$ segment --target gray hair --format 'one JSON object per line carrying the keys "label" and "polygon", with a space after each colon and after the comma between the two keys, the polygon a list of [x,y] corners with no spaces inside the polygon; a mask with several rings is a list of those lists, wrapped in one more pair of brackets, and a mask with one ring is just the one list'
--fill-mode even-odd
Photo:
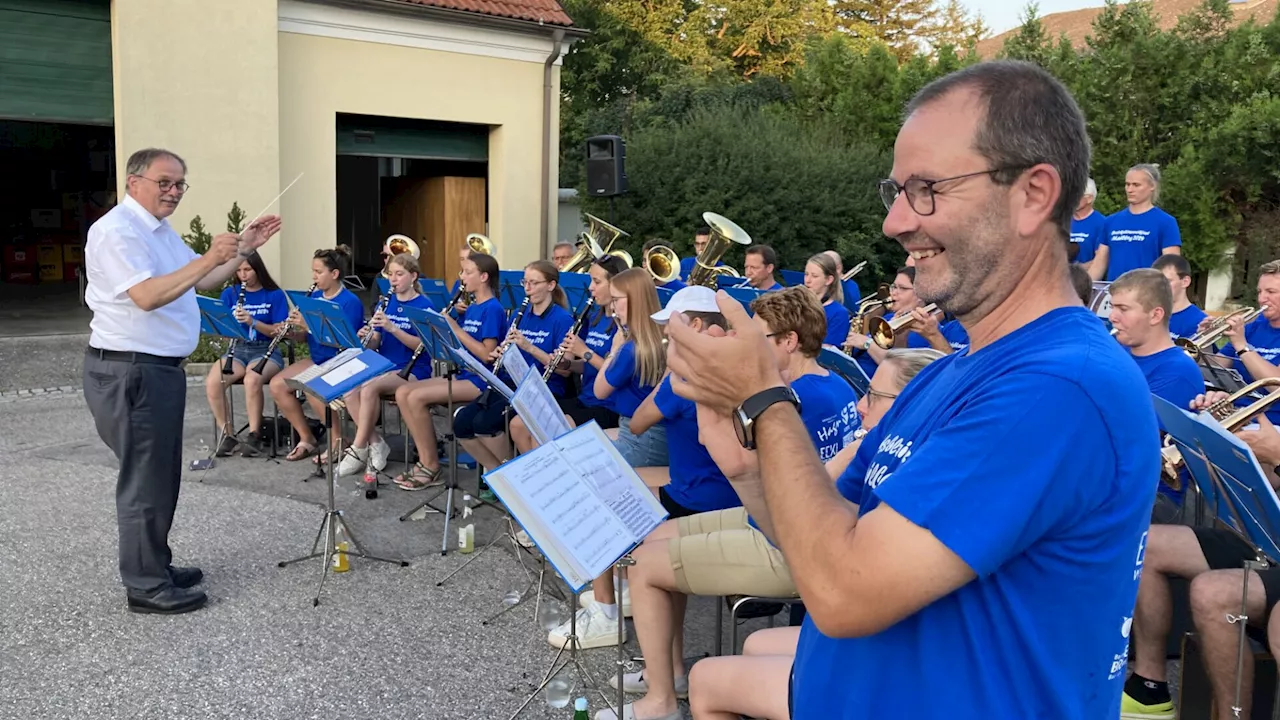
{"label": "gray hair", "polygon": [[907,105],[906,116],[950,93],[962,90],[973,90],[985,106],[985,115],[974,137],[974,149],[991,163],[993,182],[1009,186],[1028,169],[1042,163],[1052,166],[1060,176],[1062,187],[1053,209],[1053,219],[1062,239],[1068,238],[1073,214],[1084,192],[1090,164],[1091,146],[1082,112],[1067,88],[1049,73],[1036,65],[1024,61],[1000,60],[978,63],[935,80],[918,92]]}
{"label": "gray hair", "polygon": [[184,174],[187,170],[187,166],[184,160],[175,153],[164,149],[154,148],[146,148],[133,153],[127,161],[126,170],[126,175],[143,175],[156,160],[167,157],[176,161],[182,166]]}
{"label": "gray hair", "polygon": [[1158,204],[1160,192],[1160,188],[1161,176],[1158,164],[1141,163],[1133,166],[1129,169],[1130,172],[1137,171],[1145,173],[1150,179],[1154,186],[1152,201],[1153,204]]}
{"label": "gray hair", "polygon": [[1096,198],[1097,194],[1097,187],[1093,178],[1089,178],[1088,177],[1083,195]]}
{"label": "gray hair", "polygon": [[907,384],[912,379],[929,364],[945,356],[945,354],[935,349],[929,348],[902,348],[889,350],[881,364],[892,363],[897,370],[898,391],[902,390]]}

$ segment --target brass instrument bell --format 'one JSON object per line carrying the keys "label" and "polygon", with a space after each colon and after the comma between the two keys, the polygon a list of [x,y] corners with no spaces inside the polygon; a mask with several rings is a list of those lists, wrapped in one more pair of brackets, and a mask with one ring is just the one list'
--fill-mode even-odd
{"label": "brass instrument bell", "polygon": [[386,238],[384,245],[384,251],[392,256],[406,253],[410,254],[416,259],[420,259],[420,248],[417,242],[405,235],[399,234],[394,234]]}
{"label": "brass instrument bell", "polygon": [[644,266],[654,280],[657,285],[664,285],[678,278],[680,273],[680,259],[677,253],[670,247],[663,244],[652,246],[643,258]]}
{"label": "brass instrument bell", "polygon": [[[915,318],[909,312],[891,320],[886,320],[881,317],[871,318],[869,326],[870,331],[868,334],[877,345],[886,350],[892,348],[898,334],[910,328],[915,323]],[[927,313],[933,313],[938,311],[937,305],[932,303],[922,308]]]}
{"label": "brass instrument bell", "polygon": [[1247,324],[1262,314],[1269,307],[1264,305],[1256,309],[1251,307],[1241,308],[1215,319],[1207,326],[1205,330],[1189,338],[1179,338],[1175,340],[1175,344],[1182,348],[1194,359],[1198,359],[1201,355],[1210,350],[1225,333],[1228,328],[1230,320],[1238,316],[1242,317],[1242,324]]}
{"label": "brass instrument bell", "polygon": [[485,235],[477,233],[471,233],[466,236],[465,243],[472,252],[496,257],[496,245]]}
{"label": "brass instrument bell", "polygon": [[582,235],[590,235],[602,248],[604,253],[608,253],[616,241],[630,236],[628,233],[610,224],[595,216],[588,213],[584,214],[588,224],[588,228]]}
{"label": "brass instrument bell", "polygon": [[752,244],[752,239],[742,228],[723,216],[710,212],[704,212],[703,219],[711,230],[711,237],[701,253],[697,256],[694,266],[689,275],[687,285],[700,285],[714,289],[717,287],[716,278],[721,275],[740,277],[739,273],[731,267],[720,267],[716,265],[733,244],[748,246]]}

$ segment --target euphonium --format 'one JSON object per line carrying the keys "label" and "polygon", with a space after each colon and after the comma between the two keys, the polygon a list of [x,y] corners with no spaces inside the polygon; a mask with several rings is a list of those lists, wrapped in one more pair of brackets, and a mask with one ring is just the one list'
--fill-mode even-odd
{"label": "euphonium", "polygon": [[[226,375],[233,374],[234,353],[236,346],[236,338],[232,338],[228,346],[227,355],[222,368],[222,374]],[[235,309],[239,310],[243,308],[246,293],[243,283],[240,283],[238,295]]]}
{"label": "euphonium", "polygon": [[710,239],[696,259],[687,281],[688,285],[700,285],[714,289],[717,287],[717,277],[721,275],[740,277],[735,269],[728,267],[717,267],[717,263],[733,244],[748,246],[752,244],[751,237],[743,229],[723,216],[710,212],[704,212],[703,219],[711,229]]}
{"label": "euphonium", "polygon": [[466,236],[465,241],[471,252],[488,255],[496,257],[496,246],[487,236],[477,233],[471,233]]}
{"label": "euphonium", "polygon": [[[530,303],[530,297],[526,295],[512,321],[508,335],[496,350],[496,356],[494,357],[493,364],[495,371],[501,367],[502,358],[512,343],[511,332],[519,329],[519,324]],[[518,383],[519,379],[513,378]]]}
{"label": "euphonium", "polygon": [[1256,309],[1250,307],[1238,309],[1215,319],[1201,332],[1190,338],[1179,338],[1175,340],[1175,344],[1183,348],[1192,358],[1197,358],[1215,345],[1218,340],[1225,334],[1231,319],[1240,316],[1243,324],[1247,324],[1263,313],[1269,307],[1264,305]]}
{"label": "euphonium", "polygon": [[[381,297],[373,312],[374,317],[380,312],[384,312],[388,306],[390,298],[394,291],[390,290]],[[371,338],[380,331],[371,327],[370,326],[369,330],[361,340],[361,344],[362,348],[367,348]]]}
{"label": "euphonium", "polygon": [[643,257],[643,264],[657,285],[664,285],[678,278],[680,273],[680,259],[677,253],[667,245],[659,244],[649,249]]}
{"label": "euphonium", "polygon": [[[291,324],[286,320],[273,337],[264,355],[253,368],[254,373],[261,374],[265,367],[267,361],[278,345],[280,341],[284,339],[292,329]],[[307,292],[308,297],[315,291],[318,283],[313,283]]]}
{"label": "euphonium", "polygon": [[[408,253],[417,260],[420,256],[420,249],[418,244],[407,236],[400,234],[393,234],[386,239],[384,243],[384,251],[392,257],[401,254]],[[381,275],[385,278],[389,278],[388,270],[384,267]]]}
{"label": "euphonium", "polygon": [[[1216,420],[1229,432],[1233,433],[1245,426],[1258,415],[1265,412],[1280,399],[1280,393],[1275,390],[1280,387],[1280,378],[1265,378],[1251,383],[1211,406],[1204,411]],[[1175,490],[1181,489],[1180,473],[1185,466],[1185,461],[1180,451],[1170,438],[1166,438],[1166,442],[1161,451],[1162,459],[1162,478],[1165,483]],[[1271,388],[1269,393],[1245,407],[1236,409],[1235,403],[1240,399],[1264,387]]]}
{"label": "euphonium", "polygon": [[[897,334],[911,327],[915,321],[914,316],[909,313],[904,313],[901,317],[886,321],[883,317],[871,318],[869,326],[869,334],[874,342],[882,348],[887,350],[892,348]],[[933,313],[938,312],[937,305],[932,303],[922,308],[927,313]]]}

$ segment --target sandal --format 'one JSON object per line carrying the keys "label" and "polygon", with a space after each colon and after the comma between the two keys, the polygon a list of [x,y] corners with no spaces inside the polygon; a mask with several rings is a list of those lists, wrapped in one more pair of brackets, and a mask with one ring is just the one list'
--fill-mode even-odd
{"label": "sandal", "polygon": [[304,460],[315,455],[317,450],[315,445],[304,442],[299,442],[284,459],[292,462]]}
{"label": "sandal", "polygon": [[433,469],[426,467],[420,462],[415,462],[414,467],[409,471],[397,476],[393,480],[400,489],[407,491],[419,491],[435,485],[441,472],[439,468]]}

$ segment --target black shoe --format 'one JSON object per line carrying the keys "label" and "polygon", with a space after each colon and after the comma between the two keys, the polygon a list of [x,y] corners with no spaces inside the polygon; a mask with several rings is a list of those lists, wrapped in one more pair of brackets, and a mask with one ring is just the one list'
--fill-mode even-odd
{"label": "black shoe", "polygon": [[129,611],[136,613],[165,614],[179,614],[194,611],[204,606],[207,601],[206,593],[197,590],[180,588],[171,585],[152,593],[143,593],[133,590],[127,590],[127,604]]}
{"label": "black shoe", "polygon": [[194,567],[182,567],[170,566],[169,573],[172,583],[179,588],[186,589],[191,588],[201,583],[203,577],[203,573],[201,569]]}
{"label": "black shoe", "polygon": [[262,450],[262,439],[258,432],[250,432],[245,440],[240,443],[241,447],[241,456],[247,458],[258,457]]}
{"label": "black shoe", "polygon": [[234,452],[240,443],[233,435],[224,435],[215,453],[215,457],[228,457]]}

